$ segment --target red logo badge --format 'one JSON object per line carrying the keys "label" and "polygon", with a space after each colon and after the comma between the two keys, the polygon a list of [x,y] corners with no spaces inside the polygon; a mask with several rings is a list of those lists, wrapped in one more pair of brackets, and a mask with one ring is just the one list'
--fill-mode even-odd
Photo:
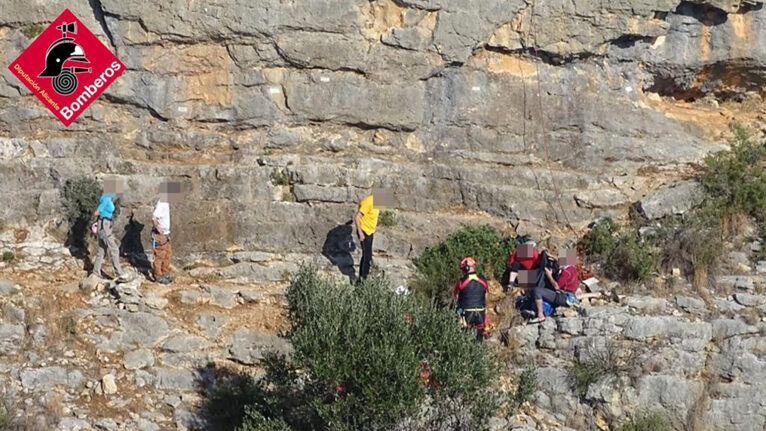
{"label": "red logo badge", "polygon": [[31,44],[8,68],[67,127],[124,71],[125,66],[67,9],[44,31]]}

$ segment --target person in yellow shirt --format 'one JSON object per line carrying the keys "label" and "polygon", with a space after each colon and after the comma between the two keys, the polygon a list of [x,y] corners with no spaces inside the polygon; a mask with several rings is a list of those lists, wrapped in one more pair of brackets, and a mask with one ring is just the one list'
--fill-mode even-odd
{"label": "person in yellow shirt", "polygon": [[373,238],[377,228],[379,214],[381,209],[392,205],[393,195],[391,191],[386,189],[373,189],[373,193],[361,200],[355,219],[355,223],[362,250],[362,256],[359,269],[359,281],[366,279],[368,275],[372,259],[372,252]]}

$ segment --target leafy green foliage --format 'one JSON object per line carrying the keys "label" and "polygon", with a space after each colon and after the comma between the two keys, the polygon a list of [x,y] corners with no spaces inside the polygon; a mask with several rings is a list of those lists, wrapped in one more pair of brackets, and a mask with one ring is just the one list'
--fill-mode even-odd
{"label": "leafy green foliage", "polygon": [[247,407],[260,393],[260,387],[251,375],[234,373],[224,368],[220,368],[210,364],[205,370],[205,374],[213,375],[212,382],[207,386],[200,385],[200,391],[204,401],[201,412],[215,429],[232,430],[241,424],[247,413]]}
{"label": "leafy green foliage", "polygon": [[635,231],[631,229],[626,229],[620,233],[615,242],[612,249],[607,256],[604,268],[610,277],[622,280],[633,280],[644,281],[649,279],[656,267],[656,255],[650,244],[645,242],[640,239]]}
{"label": "leafy green foliage", "polygon": [[596,223],[583,238],[583,248],[588,259],[600,264],[607,276],[621,280],[634,280],[643,281],[648,279],[656,268],[657,264],[657,256],[656,252],[650,243],[641,240],[635,230],[630,226],[621,228],[616,225],[614,221],[609,218],[605,218]]}
{"label": "leafy green foliage", "polygon": [[700,179],[708,194],[713,206],[718,210],[720,216],[729,216],[738,214],[744,214],[755,218],[758,223],[762,233],[766,233],[766,142],[757,143],[752,140],[748,130],[741,126],[732,126],[731,152],[719,152],[706,158],[706,169]]}
{"label": "leafy green foliage", "polygon": [[396,225],[397,221],[395,212],[391,210],[384,210],[380,212],[379,219],[379,225],[386,227],[391,227]]}
{"label": "leafy green foliage", "polygon": [[290,431],[292,430],[288,424],[281,418],[267,418],[252,407],[247,407],[245,414],[245,419],[242,425],[236,428],[236,431]]}
{"label": "leafy green foliage", "polygon": [[520,407],[523,403],[531,400],[537,388],[537,367],[533,365],[524,369],[524,370],[519,377],[519,382],[513,396],[513,401],[516,408]]}
{"label": "leafy green foliage", "polygon": [[98,205],[98,201],[102,193],[102,187],[96,180],[86,177],[80,177],[66,181],[60,192],[60,198],[64,213],[70,225],[68,244],[77,248],[85,248],[86,244],[86,234],[88,230],[88,225],[91,218]]}
{"label": "leafy green foliage", "polygon": [[[281,429],[285,423],[292,429],[324,429],[351,430],[388,429],[403,421],[412,421],[413,428],[431,429],[440,424],[458,428],[482,427],[500,403],[490,386],[499,373],[499,364],[487,347],[474,341],[474,337],[459,326],[452,311],[420,302],[409,296],[394,295],[385,279],[373,276],[356,288],[336,284],[318,276],[313,268],[303,267],[294,278],[286,294],[292,328],[287,335],[296,350],[292,359],[269,354],[264,361],[265,376],[259,383],[260,392],[253,397],[252,409],[245,419],[243,430]],[[267,425],[277,428],[256,428]]]}
{"label": "leafy green foliage", "polygon": [[[699,179],[706,192],[704,203],[683,215],[667,217],[661,220],[652,239],[658,254],[659,265],[668,272],[671,268],[680,268],[686,276],[694,274],[695,287],[700,288],[719,266],[722,254],[721,241],[731,237],[741,223],[742,217],[752,218],[757,222],[762,235],[766,234],[766,143],[754,143],[747,130],[740,126],[733,126],[732,130],[731,151],[718,153],[708,156],[705,161],[705,170]],[[637,252],[627,257],[632,263],[633,275],[651,273],[648,254]],[[628,241],[625,245],[631,250],[633,244]]]}
{"label": "leafy green foliage", "polygon": [[619,229],[611,218],[605,218],[598,221],[583,238],[583,248],[586,255],[593,258],[599,258],[608,255],[614,247],[614,234]]}
{"label": "leafy green foliage", "polygon": [[721,241],[721,219],[716,217],[717,210],[706,204],[699,208],[680,216],[664,218],[653,239],[659,250],[659,260],[663,269],[669,271],[673,268],[680,268],[685,275],[691,275],[702,269],[706,272],[715,270],[719,264],[722,253]]}
{"label": "leafy green foliage", "polygon": [[14,429],[14,424],[12,419],[4,407],[0,406],[0,431],[10,431]]}
{"label": "leafy green foliage", "polygon": [[495,229],[487,224],[483,226],[467,226],[454,233],[441,243],[428,248],[413,261],[416,269],[416,273],[411,285],[415,292],[421,297],[442,304],[448,303],[452,288],[461,275],[459,264],[464,257],[471,256],[476,260],[479,272],[490,278],[500,279],[505,269],[508,255],[516,246],[515,238],[501,237]]}
{"label": "leafy green foliage", "polygon": [[670,431],[674,429],[670,424],[665,416],[659,413],[644,413],[630,418],[622,425],[618,429],[618,431]]}
{"label": "leafy green foliage", "polygon": [[574,358],[568,369],[572,388],[579,397],[584,398],[591,384],[593,384],[606,374],[606,371],[596,363],[588,361],[582,361],[578,358]]}
{"label": "leafy green foliage", "polygon": [[4,262],[10,262],[14,261],[16,257],[14,253],[11,251],[6,251],[4,252],[3,253],[1,259]]}
{"label": "leafy green foliage", "polygon": [[290,184],[289,177],[287,174],[282,171],[276,169],[272,171],[270,177],[273,185],[285,186]]}

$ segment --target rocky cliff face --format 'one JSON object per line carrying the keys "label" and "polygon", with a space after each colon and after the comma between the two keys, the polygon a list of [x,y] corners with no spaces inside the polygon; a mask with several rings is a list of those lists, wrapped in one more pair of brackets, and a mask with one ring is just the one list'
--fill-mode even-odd
{"label": "rocky cliff face", "polygon": [[[721,147],[720,135],[730,121],[750,121],[761,109],[763,63],[766,58],[766,12],[759,1],[508,1],[332,0],[170,4],[133,1],[82,1],[70,7],[127,65],[128,71],[69,129],[62,127],[6,69],[0,81],[0,167],[3,227],[32,232],[32,237],[62,237],[58,190],[66,179],[82,175],[119,174],[130,182],[118,228],[124,229],[131,211],[142,224],[147,221],[156,184],[167,177],[184,181],[188,187],[184,202],[174,208],[175,252],[187,261],[233,248],[266,253],[278,261],[272,279],[300,259],[318,257],[332,229],[342,234],[358,200],[375,181],[398,191],[399,226],[383,230],[376,244],[381,256],[404,273],[406,259],[462,222],[510,222],[521,230],[562,238],[572,234],[600,214],[617,214],[648,191],[687,175],[705,154]],[[61,12],[59,3],[10,1],[0,11],[1,58],[6,65],[29,44],[32,25],[45,25]],[[27,243],[8,240],[3,246],[24,254]],[[348,244],[340,246],[343,261],[358,247]],[[247,264],[238,271],[259,276],[264,272]]]}

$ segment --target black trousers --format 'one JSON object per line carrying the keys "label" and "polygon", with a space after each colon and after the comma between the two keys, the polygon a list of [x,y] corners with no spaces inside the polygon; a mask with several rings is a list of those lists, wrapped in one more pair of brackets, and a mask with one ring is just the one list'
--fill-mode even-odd
{"label": "black trousers", "polygon": [[372,259],[372,250],[373,240],[374,234],[365,234],[365,239],[361,242],[362,250],[362,254],[359,271],[359,278],[363,280],[367,278],[369,272]]}

